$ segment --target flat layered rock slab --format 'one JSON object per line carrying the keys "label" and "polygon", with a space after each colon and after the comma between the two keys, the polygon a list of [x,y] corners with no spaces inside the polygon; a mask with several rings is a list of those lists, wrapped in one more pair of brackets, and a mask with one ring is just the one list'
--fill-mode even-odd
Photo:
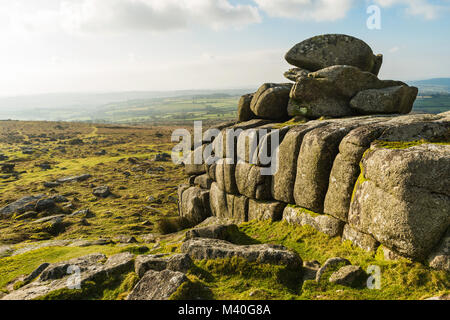
{"label": "flat layered rock slab", "polygon": [[193,260],[204,260],[221,259],[239,257],[251,262],[255,262],[259,263],[285,266],[294,269],[302,267],[302,259],[295,253],[280,245],[263,244],[259,245],[236,245],[226,241],[214,239],[197,238],[189,240],[182,244],[181,251],[188,254]]}

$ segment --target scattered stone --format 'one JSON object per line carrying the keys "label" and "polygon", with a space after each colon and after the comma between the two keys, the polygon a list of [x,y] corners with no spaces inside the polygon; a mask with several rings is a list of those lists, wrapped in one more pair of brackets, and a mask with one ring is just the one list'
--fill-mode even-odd
{"label": "scattered stone", "polygon": [[111,195],[111,192],[109,186],[100,186],[93,189],[93,195],[95,195],[97,197],[106,198]]}
{"label": "scattered stone", "polygon": [[54,224],[60,223],[65,217],[65,215],[54,215],[46,217],[45,217],[38,219],[34,221],[33,220],[33,224],[37,224],[50,222]]}
{"label": "scattered stone", "polygon": [[340,285],[350,287],[360,287],[367,278],[366,274],[361,267],[349,265],[350,266],[345,266],[339,269],[337,272],[333,273],[329,279],[329,282]]}
{"label": "scattered stone", "polygon": [[38,212],[49,210],[55,207],[55,203],[54,200],[49,198],[50,199],[41,199],[36,202],[35,209]]}
{"label": "scattered stone", "polygon": [[320,282],[324,273],[331,269],[331,270],[335,269],[339,266],[344,265],[351,265],[350,261],[344,258],[339,257],[335,257],[327,260],[321,268],[317,271],[316,278],[316,282]]}
{"label": "scattered stone", "polygon": [[35,153],[35,150],[27,148],[23,148],[25,149],[22,149],[22,153],[25,155],[31,155]]}
{"label": "scattered stone", "polygon": [[131,244],[132,243],[136,243],[138,242],[136,238],[132,236],[128,236],[120,235],[113,238],[113,239],[115,242]]}
{"label": "scattered stone", "polygon": [[103,149],[103,150],[100,151],[95,153],[96,156],[102,156],[107,154],[107,151]]}
{"label": "scattered stone", "polygon": [[69,215],[69,216],[73,217],[75,216],[79,216],[83,218],[92,218],[96,216],[89,210],[91,209],[83,209],[78,211],[77,211]]}
{"label": "scattered stone", "polygon": [[77,240],[71,243],[68,247],[81,247],[100,246],[107,245],[112,243],[111,240],[105,239],[99,239],[95,240]]}
{"label": "scattered stone", "polygon": [[82,174],[84,175],[66,177],[65,178],[57,179],[57,181],[56,182],[61,184],[64,183],[77,182],[81,182],[87,180],[92,177],[90,174]]}
{"label": "scattered stone", "polygon": [[37,201],[45,197],[42,194],[41,195],[31,196],[24,197],[0,209],[0,216],[6,217],[10,217],[11,216],[15,213],[24,213],[28,211],[32,211],[35,209],[35,205]]}
{"label": "scattered stone", "polygon": [[64,196],[62,195],[57,195],[50,197],[51,198],[48,198],[56,203],[66,203],[70,201]]}
{"label": "scattered stone", "polygon": [[59,184],[61,183],[55,182],[45,182],[43,183],[44,187],[49,188],[55,188],[61,185]]}
{"label": "scattered stone", "polygon": [[0,172],[2,173],[6,173],[6,174],[10,173],[14,173],[15,169],[15,164],[2,164],[0,168]]}
{"label": "scattered stone", "polygon": [[51,165],[48,163],[43,163],[35,165],[43,170],[49,170],[51,169]]}
{"label": "scattered stone", "polygon": [[10,246],[1,245],[0,248],[0,257],[4,257],[9,255],[13,252],[13,248]]}
{"label": "scattered stone", "polygon": [[319,262],[316,260],[312,260],[314,261],[305,261],[303,264],[303,281],[311,280],[315,280],[316,279],[316,275],[321,266]]}
{"label": "scattered stone", "polygon": [[166,153],[160,153],[155,155],[154,160],[156,162],[166,162],[170,160],[171,159],[171,155]]}
{"label": "scattered stone", "polygon": [[137,256],[135,262],[135,272],[140,278],[143,277],[146,272],[150,270],[159,271],[165,270],[167,267],[167,260],[162,257],[159,255],[143,255],[141,256]]}

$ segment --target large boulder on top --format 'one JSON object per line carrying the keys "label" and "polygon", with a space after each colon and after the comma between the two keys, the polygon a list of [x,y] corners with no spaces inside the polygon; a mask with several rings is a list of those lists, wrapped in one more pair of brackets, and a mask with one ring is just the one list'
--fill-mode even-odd
{"label": "large boulder on top", "polygon": [[450,179],[450,145],[423,144],[414,147],[403,149],[378,148],[374,146],[366,153],[362,161],[362,172],[357,184],[351,205],[348,220],[350,225],[362,233],[369,234],[386,247],[401,255],[408,257],[414,260],[423,260],[440,240],[450,224],[450,191],[447,184]]}
{"label": "large boulder on top", "polygon": [[292,87],[291,83],[284,84],[266,83],[259,88],[255,94],[251,102],[251,110],[257,117],[265,119],[271,119],[275,120],[287,118],[287,107],[289,99],[289,93]]}
{"label": "large boulder on top", "polygon": [[297,67],[309,70],[314,71],[335,65],[349,65],[357,67],[362,70],[372,72],[377,74],[381,66],[382,60],[382,56],[375,56],[371,48],[363,41],[348,35],[338,34],[327,34],[310,38],[297,44],[286,53],[285,58],[287,62]]}
{"label": "large boulder on top", "polygon": [[404,85],[400,86],[390,87],[383,89],[371,89],[359,92],[350,102],[351,107],[357,110],[361,114],[406,114],[410,113],[413,107],[413,105],[418,93],[418,89],[415,87],[411,87]]}

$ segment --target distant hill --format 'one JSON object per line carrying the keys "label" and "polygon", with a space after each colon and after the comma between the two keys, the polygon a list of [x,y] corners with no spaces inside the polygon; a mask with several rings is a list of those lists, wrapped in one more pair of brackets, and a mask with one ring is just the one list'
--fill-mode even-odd
{"label": "distant hill", "polygon": [[[255,91],[257,88],[241,88],[243,89],[214,90],[147,91],[98,93],[63,93],[34,95],[10,97],[0,97],[0,119],[29,120],[40,120],[85,121],[119,123],[149,121],[159,122],[177,120],[226,119],[235,117],[238,101],[241,95]],[[438,113],[450,110],[450,78],[437,78],[425,80],[409,81],[408,84],[419,87],[419,96],[414,105],[414,112]]]}
{"label": "distant hill", "polygon": [[408,84],[415,86],[419,88],[420,94],[433,93],[450,93],[450,78],[434,78],[432,79],[424,80],[412,81],[408,81]]}
{"label": "distant hill", "polygon": [[249,92],[256,90],[254,89],[230,89],[228,90],[189,90],[167,91],[147,91],[125,92],[95,93],[57,93],[4,97],[0,97],[0,119],[29,120],[62,120],[66,121],[77,120],[111,120],[111,116],[106,113],[119,109],[125,113],[137,105],[146,108],[139,113],[149,115],[154,108],[159,112],[165,112],[164,108],[165,100],[182,97],[192,105],[186,104],[186,111],[190,111],[191,107],[194,108],[197,100],[204,99],[228,99],[231,97],[237,97]]}
{"label": "distant hill", "polygon": [[445,86],[450,86],[450,78],[434,78],[432,79],[415,81],[411,82],[410,83],[418,85],[435,85],[440,86],[438,85]]}

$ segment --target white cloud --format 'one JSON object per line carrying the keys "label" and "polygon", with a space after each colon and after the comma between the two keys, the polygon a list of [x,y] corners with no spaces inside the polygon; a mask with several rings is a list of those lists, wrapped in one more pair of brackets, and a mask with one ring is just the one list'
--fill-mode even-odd
{"label": "white cloud", "polygon": [[389,49],[390,54],[391,53],[395,53],[399,51],[401,49],[397,46],[395,46]]}
{"label": "white cloud", "polygon": [[35,10],[31,12],[23,9],[24,6],[17,6],[9,11],[10,21],[16,30],[45,32],[58,31],[64,31],[72,33],[119,33],[132,30],[153,31],[177,30],[195,26],[207,27],[212,29],[233,28],[239,28],[249,24],[262,22],[257,6],[247,5],[232,5],[229,0],[88,0],[60,0],[58,6],[51,8]]}
{"label": "white cloud", "polygon": [[263,10],[270,16],[274,17],[289,18],[307,21],[316,21],[320,22],[325,21],[335,21],[344,18],[349,10],[350,10],[354,2],[353,0],[254,0],[259,6]]}
{"label": "white cloud", "polygon": [[449,10],[448,5],[441,2],[431,2],[427,0],[375,0],[376,3],[383,7],[391,7],[397,5],[401,5],[406,7],[406,12],[411,15],[416,16],[421,16],[427,20],[437,19],[443,12]]}

